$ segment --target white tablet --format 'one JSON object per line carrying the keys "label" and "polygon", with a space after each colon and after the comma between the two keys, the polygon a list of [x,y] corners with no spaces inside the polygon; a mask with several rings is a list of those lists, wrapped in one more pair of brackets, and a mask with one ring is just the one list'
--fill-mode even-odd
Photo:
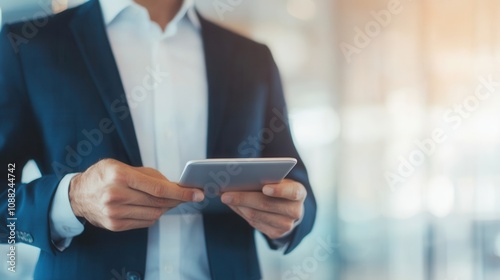
{"label": "white tablet", "polygon": [[278,183],[287,175],[297,162],[296,158],[254,158],[248,159],[237,158],[233,159],[215,159],[197,160],[189,161],[185,167],[178,184],[183,187],[189,187],[203,189],[209,193],[217,194],[229,191],[260,191],[265,184]]}

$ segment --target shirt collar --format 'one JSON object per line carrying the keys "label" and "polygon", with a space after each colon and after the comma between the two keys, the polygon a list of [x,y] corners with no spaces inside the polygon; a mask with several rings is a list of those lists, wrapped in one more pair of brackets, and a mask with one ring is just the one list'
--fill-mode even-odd
{"label": "shirt collar", "polygon": [[[139,5],[132,0],[99,0],[100,2],[105,24],[108,25],[125,9],[130,6],[135,5]],[[195,11],[194,6],[194,0],[183,0],[183,3],[181,7],[178,12],[167,26],[168,29],[176,29],[180,21],[186,16],[192,24],[198,29],[200,29],[201,25],[198,17]]]}

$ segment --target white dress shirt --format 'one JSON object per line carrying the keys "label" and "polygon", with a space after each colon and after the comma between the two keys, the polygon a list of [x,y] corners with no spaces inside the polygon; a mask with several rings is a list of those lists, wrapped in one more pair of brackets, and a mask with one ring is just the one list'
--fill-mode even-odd
{"label": "white dress shirt", "polygon": [[[106,29],[128,101],[141,155],[143,165],[157,169],[171,181],[177,181],[187,160],[206,158],[208,98],[205,64],[200,25],[193,8],[193,0],[185,0],[180,10],[163,32],[157,23],[151,21],[147,10],[131,0],[100,0]],[[150,280],[159,279],[210,279],[202,216],[199,212],[194,211],[195,207],[190,207],[188,212],[177,207],[164,214],[148,231],[148,242],[145,278]],[[51,235],[55,245],[62,251],[70,245],[72,238],[83,232],[83,226],[72,213],[68,195],[69,183],[74,174],[64,176],[56,192],[50,212]]]}

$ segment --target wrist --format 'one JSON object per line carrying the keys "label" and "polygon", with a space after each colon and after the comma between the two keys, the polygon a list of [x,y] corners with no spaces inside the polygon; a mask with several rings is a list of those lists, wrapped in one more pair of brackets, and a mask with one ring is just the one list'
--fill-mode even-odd
{"label": "wrist", "polygon": [[83,214],[81,213],[77,198],[78,196],[78,190],[79,184],[81,177],[81,173],[75,176],[71,179],[69,187],[68,194],[69,199],[71,208],[76,217],[83,217]]}

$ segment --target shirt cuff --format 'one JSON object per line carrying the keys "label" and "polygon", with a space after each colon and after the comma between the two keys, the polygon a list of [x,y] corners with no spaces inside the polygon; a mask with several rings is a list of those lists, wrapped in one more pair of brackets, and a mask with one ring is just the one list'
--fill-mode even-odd
{"label": "shirt cuff", "polygon": [[59,184],[53,199],[49,215],[50,221],[50,231],[52,243],[60,251],[65,250],[71,244],[72,238],[82,233],[84,229],[84,226],[74,214],[69,199],[69,187],[72,178],[79,173],[66,174]]}

